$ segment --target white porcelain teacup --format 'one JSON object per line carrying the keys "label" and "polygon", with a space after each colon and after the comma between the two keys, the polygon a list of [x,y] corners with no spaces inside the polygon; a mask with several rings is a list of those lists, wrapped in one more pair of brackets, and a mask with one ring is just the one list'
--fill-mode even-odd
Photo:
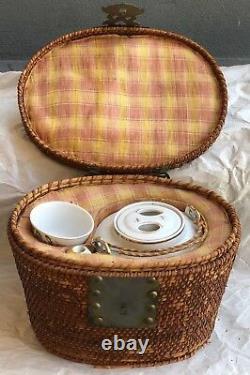
{"label": "white porcelain teacup", "polygon": [[63,201],[51,201],[42,203],[33,208],[30,214],[30,221],[35,235],[42,241],[52,245],[73,246],[83,244],[87,239],[93,230],[94,228],[94,221],[90,213],[81,207],[75,204]]}

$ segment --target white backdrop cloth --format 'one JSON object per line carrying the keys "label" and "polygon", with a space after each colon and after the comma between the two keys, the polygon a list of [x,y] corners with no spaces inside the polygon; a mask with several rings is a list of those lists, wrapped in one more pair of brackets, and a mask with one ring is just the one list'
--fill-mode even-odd
{"label": "white backdrop cloth", "polygon": [[81,171],[72,169],[50,159],[38,150],[26,135],[21,123],[16,96],[16,87],[20,72],[0,73],[0,375],[12,375],[16,374],[27,375],[109,375],[117,374],[124,375],[196,375],[250,375],[250,232],[250,114],[250,65],[228,67],[223,69],[229,88],[229,110],[225,125],[215,144],[203,155],[189,164],[170,172],[171,177],[178,179],[188,179],[215,190],[235,205],[240,217],[243,229],[241,246],[233,268],[219,312],[215,328],[209,344],[189,359],[175,364],[143,369],[100,369],[87,365],[74,363],[59,358],[46,352],[35,338],[28,319],[23,293],[14,262],[6,237],[7,218],[16,203],[25,193],[42,184],[53,180],[81,175]]}

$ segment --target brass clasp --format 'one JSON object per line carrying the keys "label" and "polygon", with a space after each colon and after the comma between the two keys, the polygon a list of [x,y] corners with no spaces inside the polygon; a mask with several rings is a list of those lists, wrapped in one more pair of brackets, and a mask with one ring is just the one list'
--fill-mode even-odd
{"label": "brass clasp", "polygon": [[140,26],[140,25],[137,21],[137,17],[145,12],[143,8],[139,8],[131,4],[114,4],[116,5],[111,5],[106,7],[102,7],[102,9],[106,14],[107,12],[107,20],[103,21],[103,25],[108,26]]}

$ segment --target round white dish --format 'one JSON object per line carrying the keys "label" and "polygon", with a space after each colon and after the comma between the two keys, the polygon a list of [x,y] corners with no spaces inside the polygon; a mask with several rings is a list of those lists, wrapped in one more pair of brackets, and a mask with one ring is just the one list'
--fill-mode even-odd
{"label": "round white dish", "polygon": [[[119,212],[119,211],[108,216],[100,223],[96,229],[95,234],[96,237],[100,237],[106,242],[113,245],[114,249],[110,248],[113,255],[117,255],[116,250],[115,252],[115,246],[126,248],[131,248],[138,250],[147,250],[164,249],[180,245],[188,241],[193,239],[197,231],[197,226],[190,218],[185,212],[182,213],[184,222],[183,228],[181,232],[173,238],[156,244],[154,243],[148,243],[142,242],[142,243],[134,241],[132,243],[127,239],[119,234],[115,228],[114,223],[115,218]],[[188,248],[177,252],[164,255],[158,257],[172,257],[178,255],[184,254],[193,250],[193,248]],[[124,255],[122,256],[129,257]]]}
{"label": "round white dish", "polygon": [[116,232],[123,237],[135,242],[144,243],[159,243],[173,239],[181,233],[184,227],[184,217],[182,212],[174,206],[162,202],[152,201],[145,201],[143,202],[138,202],[127,205],[117,212],[114,219],[114,225]]}

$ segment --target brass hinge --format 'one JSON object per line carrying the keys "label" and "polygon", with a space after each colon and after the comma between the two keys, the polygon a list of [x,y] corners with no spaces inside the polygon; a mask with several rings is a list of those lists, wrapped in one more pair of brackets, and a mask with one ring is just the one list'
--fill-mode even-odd
{"label": "brass hinge", "polygon": [[170,177],[168,173],[168,170],[166,168],[162,167],[163,168],[158,168],[153,170],[150,174],[151,175],[159,177],[164,178],[170,179]]}

